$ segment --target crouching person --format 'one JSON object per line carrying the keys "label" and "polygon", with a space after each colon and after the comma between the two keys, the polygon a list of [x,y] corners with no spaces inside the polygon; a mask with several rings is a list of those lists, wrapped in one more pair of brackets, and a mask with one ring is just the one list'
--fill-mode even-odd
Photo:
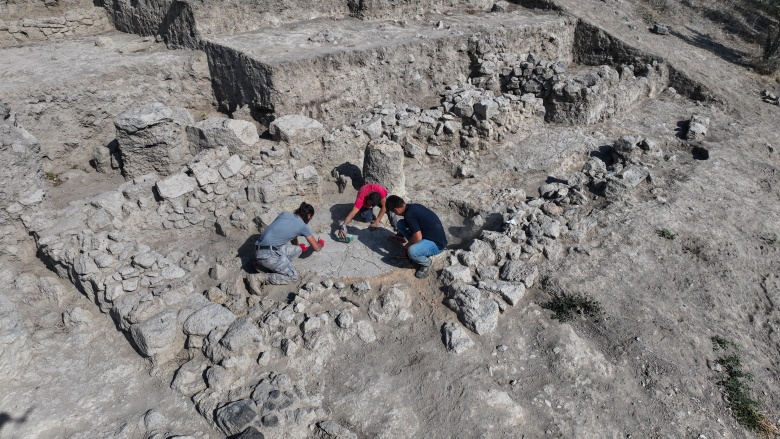
{"label": "crouching person", "polygon": [[409,258],[419,266],[415,274],[416,278],[424,278],[428,276],[432,262],[430,257],[439,254],[446,248],[447,243],[446,236],[441,221],[435,213],[420,204],[406,204],[402,198],[392,195],[387,198],[386,205],[388,210],[405,219],[397,221],[397,228],[407,241],[405,245],[405,250]]}
{"label": "crouching person", "polygon": [[[304,244],[298,244],[298,236],[304,236],[314,251],[320,251],[324,245],[324,241],[315,239],[309,226],[307,225],[314,215],[314,207],[304,202],[292,213],[283,211],[265,230],[255,244],[256,248],[254,266],[260,273],[250,276],[250,285],[254,288],[262,284],[267,283],[279,285],[297,282],[299,278],[298,273],[293,266],[291,260],[300,256],[308,247]],[[268,273],[261,271],[265,269]]]}

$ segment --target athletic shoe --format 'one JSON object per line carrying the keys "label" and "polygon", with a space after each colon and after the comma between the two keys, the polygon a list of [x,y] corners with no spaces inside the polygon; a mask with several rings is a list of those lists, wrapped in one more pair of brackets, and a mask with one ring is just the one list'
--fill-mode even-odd
{"label": "athletic shoe", "polygon": [[415,277],[421,279],[426,278],[429,274],[431,267],[432,266],[420,266],[415,273]]}

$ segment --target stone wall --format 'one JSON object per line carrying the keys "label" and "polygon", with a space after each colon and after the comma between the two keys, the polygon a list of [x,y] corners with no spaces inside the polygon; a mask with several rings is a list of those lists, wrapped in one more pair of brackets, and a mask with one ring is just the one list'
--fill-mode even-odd
{"label": "stone wall", "polygon": [[[229,38],[207,42],[205,46],[213,76],[215,94],[223,109],[229,111],[249,105],[259,114],[281,114],[302,113],[331,127],[336,121],[356,118],[365,104],[382,100],[413,102],[421,106],[435,106],[439,100],[438,94],[443,86],[471,76],[472,60],[469,49],[472,32],[481,32],[480,40],[508,51],[523,52],[534,51],[552,59],[571,59],[573,28],[567,19],[553,19],[528,23],[516,17],[506,18],[506,27],[488,26],[489,19],[451,18],[454,24],[450,30],[435,31],[435,27],[415,29],[387,25],[378,30],[365,30],[368,37],[353,41],[346,37],[325,50],[310,40],[284,41],[284,46],[294,43],[300,47],[312,47],[310,55],[304,54],[294,59],[261,56],[257,44],[247,39]],[[289,35],[305,34],[307,30],[297,29]],[[388,36],[385,40],[379,39],[385,31]],[[276,51],[281,52],[283,48],[281,42]],[[264,36],[254,36],[260,42]]]}
{"label": "stone wall", "polygon": [[0,47],[5,47],[33,42],[52,40],[60,40],[67,37],[93,35],[111,30],[112,26],[103,9],[99,8],[71,9],[63,15],[40,18],[27,18],[15,20],[0,20]]}
{"label": "stone wall", "polygon": [[[657,65],[661,63],[665,63],[663,59],[657,56],[652,56],[635,48],[616,38],[594,25],[583,20],[579,20],[576,28],[575,37],[576,44],[574,48],[575,61],[581,64],[594,66],[604,64],[613,66],[638,64],[643,65]],[[668,85],[673,87],[681,94],[692,99],[702,101],[709,101],[715,99],[714,95],[707,87],[692,79],[676,68],[668,66]]]}

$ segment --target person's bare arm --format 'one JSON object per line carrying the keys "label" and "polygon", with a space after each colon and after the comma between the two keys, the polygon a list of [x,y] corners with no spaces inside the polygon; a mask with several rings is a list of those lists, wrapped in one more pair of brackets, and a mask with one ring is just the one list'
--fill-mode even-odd
{"label": "person's bare arm", "polygon": [[422,240],[422,233],[423,232],[419,231],[411,235],[408,241],[405,245],[406,250],[407,249],[412,245]]}
{"label": "person's bare arm", "polygon": [[353,207],[352,209],[344,221],[343,225],[346,226],[354,217],[358,212],[360,210],[356,207]]}
{"label": "person's bare arm", "polygon": [[380,202],[380,206],[381,206],[379,213],[376,219],[370,226],[374,228],[379,227],[380,222],[386,212],[386,198],[382,198]]}

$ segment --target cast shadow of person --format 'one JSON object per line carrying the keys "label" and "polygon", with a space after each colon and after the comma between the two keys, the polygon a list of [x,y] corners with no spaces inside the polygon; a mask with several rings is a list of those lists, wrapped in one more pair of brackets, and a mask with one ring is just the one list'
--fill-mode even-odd
{"label": "cast shadow of person", "polygon": [[14,423],[21,424],[26,423],[30,414],[32,414],[33,408],[31,407],[27,409],[23,415],[17,418],[12,417],[11,415],[5,412],[0,412],[0,432],[6,424]]}
{"label": "cast shadow of person", "polygon": [[249,236],[247,240],[237,249],[237,254],[241,261],[242,270],[248,273],[257,273],[253,263],[256,251],[255,246],[256,241],[260,238],[261,234],[254,234]]}
{"label": "cast shadow of person", "polygon": [[[373,230],[368,227],[368,223],[364,221],[357,215],[347,227],[349,234],[354,236],[354,242],[347,244],[359,243],[371,250],[379,254],[382,262],[395,267],[409,267],[408,259],[400,257],[403,253],[403,244],[389,240],[388,237],[396,235],[389,227],[380,227]],[[353,206],[352,204],[336,204],[331,207],[331,216],[333,220],[331,225],[330,236],[335,242],[339,240],[336,233],[339,228],[339,223],[346,218]],[[379,207],[374,207],[375,214],[378,213]],[[357,227],[358,223],[361,227]]]}

